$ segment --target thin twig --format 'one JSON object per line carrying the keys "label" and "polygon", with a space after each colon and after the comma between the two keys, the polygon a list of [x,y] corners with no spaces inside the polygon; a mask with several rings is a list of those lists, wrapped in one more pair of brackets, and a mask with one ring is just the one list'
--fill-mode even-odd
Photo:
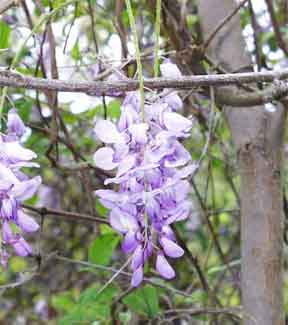
{"label": "thin twig", "polygon": [[248,0],[243,0],[233,11],[220,22],[207,38],[203,46],[204,51],[207,49],[211,42],[220,30],[233,18],[236,14],[245,4]]}
{"label": "thin twig", "polygon": [[155,36],[156,40],[155,41],[154,60],[154,69],[153,67],[154,73],[154,77],[158,77],[159,65],[159,58],[158,54],[159,50],[160,30],[161,24],[161,0],[156,0],[156,10],[155,29]]}
{"label": "thin twig", "polygon": [[90,215],[73,212],[63,211],[64,210],[59,210],[43,207],[38,208],[23,203],[22,207],[28,210],[30,210],[38,214],[44,216],[57,216],[61,217],[62,216],[71,219],[82,220],[87,221],[91,221],[96,223],[100,223],[109,225],[109,221],[106,219],[99,217],[95,217]]}
{"label": "thin twig", "polygon": [[285,54],[287,57],[288,55],[288,46],[285,42],[282,35],[277,19],[274,9],[272,0],[266,0],[267,7],[271,18],[271,20],[275,34],[276,39],[279,46]]}
{"label": "thin twig", "polygon": [[[23,273],[20,273],[20,280],[10,283],[2,285],[0,285],[0,291],[14,288],[20,286],[34,278],[37,274],[36,272],[31,272],[33,273],[27,272]],[[0,294],[1,296],[1,292]]]}
{"label": "thin twig", "polygon": [[141,106],[142,118],[144,121],[144,83],[141,58],[141,53],[140,51],[138,38],[136,25],[133,12],[132,7],[130,0],[125,0],[126,5],[129,19],[129,23],[132,31],[134,47],[135,48],[136,58],[138,77],[139,82],[140,98]]}
{"label": "thin twig", "polygon": [[186,313],[191,315],[210,314],[227,314],[231,316],[235,317],[239,319],[242,319],[241,314],[242,309],[240,308],[220,308],[204,307],[206,308],[198,307],[200,308],[180,309],[173,309],[164,311],[164,315],[168,315],[173,313],[184,314]]}
{"label": "thin twig", "polygon": [[96,27],[93,7],[92,2],[92,0],[87,0],[88,4],[88,6],[89,10],[88,10],[90,18],[91,23],[91,27],[93,42],[95,49],[96,54],[98,54],[99,50],[97,39],[96,32]]}
{"label": "thin twig", "polygon": [[[106,271],[114,273],[118,273],[120,271],[119,270],[112,267],[101,265],[96,264],[83,261],[76,260],[65,257],[63,256],[57,255],[53,257],[55,258],[54,259],[65,262],[77,265],[84,266],[104,271]],[[144,283],[145,282],[156,286],[170,291],[174,293],[175,294],[181,295],[187,297],[191,297],[191,295],[186,293],[186,292],[179,290],[176,289],[167,285],[159,283],[158,281],[145,277],[143,279]],[[134,275],[133,274],[129,272],[123,271],[122,270],[119,274],[130,278]]]}

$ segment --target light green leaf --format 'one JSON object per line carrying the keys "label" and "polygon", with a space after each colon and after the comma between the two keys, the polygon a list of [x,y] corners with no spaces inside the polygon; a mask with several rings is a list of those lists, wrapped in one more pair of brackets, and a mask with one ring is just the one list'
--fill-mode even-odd
{"label": "light green leaf", "polygon": [[105,207],[103,206],[99,200],[100,199],[96,199],[96,210],[98,214],[102,217],[106,217],[107,215],[109,210]]}
{"label": "light green leaf", "polygon": [[91,304],[89,303],[105,304],[111,302],[114,296],[118,293],[118,289],[115,287],[110,286],[105,289],[100,293],[98,295],[99,287],[100,286],[93,286],[84,290],[81,294],[79,300],[79,304],[82,305]]}
{"label": "light green leaf", "polygon": [[156,288],[151,286],[152,285],[147,285],[142,288],[140,288],[136,290],[123,299],[124,304],[126,304],[133,311],[140,314],[144,314],[151,318],[155,317],[159,311],[159,298],[158,293]]}
{"label": "light green leaf", "polygon": [[0,20],[0,49],[5,49],[9,47],[9,43],[11,30],[10,28],[4,21]]}
{"label": "light green leaf", "polygon": [[59,294],[52,296],[51,303],[52,306],[57,310],[66,312],[70,311],[73,306],[74,308],[75,303],[74,298],[72,292],[68,291],[64,292],[62,292]]}
{"label": "light green leaf", "polygon": [[120,108],[120,104],[119,100],[114,100],[109,103],[107,108],[108,112],[108,116],[112,119],[118,120],[120,116],[121,113]]}
{"label": "light green leaf", "polygon": [[15,106],[17,109],[18,113],[25,123],[29,121],[29,119],[33,104],[33,101],[29,98],[25,98],[23,97],[14,102]]}
{"label": "light green leaf", "polygon": [[110,315],[110,311],[112,299],[118,294],[118,289],[115,287],[108,287],[99,294],[98,295],[99,285],[97,285],[88,288],[82,292],[76,305],[72,308],[70,308],[69,313],[57,322],[61,325],[72,324],[76,322],[88,323],[99,320],[101,321],[101,324],[107,324],[103,321],[109,321]]}
{"label": "light green leaf", "polygon": [[118,243],[119,243],[120,237],[116,234],[112,233],[114,234],[109,233],[111,234],[103,234],[96,238],[92,244],[90,245],[88,253],[88,258],[91,263],[105,265],[109,264],[111,258],[114,250]]}
{"label": "light green leaf", "polygon": [[81,56],[79,46],[79,41],[77,40],[74,45],[71,51],[71,55],[74,60],[76,61],[80,60]]}

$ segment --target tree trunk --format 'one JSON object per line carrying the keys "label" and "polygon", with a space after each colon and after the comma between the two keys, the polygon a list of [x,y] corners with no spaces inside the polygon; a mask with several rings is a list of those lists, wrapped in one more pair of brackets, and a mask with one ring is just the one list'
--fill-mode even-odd
{"label": "tree trunk", "polygon": [[[281,163],[282,142],[284,130],[285,114],[284,108],[280,104],[272,114],[259,106],[247,109],[225,107],[225,114],[230,128],[237,152],[241,185],[241,271],[243,316],[245,325],[277,325],[284,324],[282,289],[282,239],[283,235],[282,228],[282,216]],[[241,31],[239,14],[236,14],[215,37],[209,47],[209,54],[213,59],[228,71],[242,71],[251,68],[251,62],[245,50],[245,46]],[[211,33],[221,20],[232,12],[237,4],[232,0],[198,0],[198,7],[202,31],[204,40]]]}

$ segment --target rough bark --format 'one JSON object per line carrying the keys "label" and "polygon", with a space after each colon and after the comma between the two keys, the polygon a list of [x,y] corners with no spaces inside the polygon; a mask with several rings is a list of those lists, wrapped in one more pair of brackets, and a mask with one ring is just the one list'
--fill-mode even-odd
{"label": "rough bark", "polygon": [[[232,135],[238,155],[239,172],[241,179],[241,241],[242,267],[241,271],[242,291],[242,302],[244,310],[244,324],[278,325],[284,324],[282,293],[282,202],[281,183],[281,151],[284,128],[285,110],[279,105],[275,113],[268,113],[260,106],[254,106],[248,110],[225,108],[225,113]],[[238,13],[216,36],[210,44],[209,52],[213,59],[229,71],[241,71],[249,69],[251,62],[245,50],[245,46],[241,32]],[[198,0],[198,7],[203,34],[205,40],[205,35],[209,35],[216,25],[235,8],[236,4],[233,0]]]}
{"label": "rough bark", "polygon": [[[215,86],[247,84],[257,82],[273,82],[272,85],[267,87],[263,91],[245,92],[240,92],[236,87],[223,89],[217,93],[217,103],[238,107],[243,106],[248,107],[259,104],[271,102],[275,100],[284,99],[288,94],[288,82],[281,79],[288,79],[288,69],[279,72],[277,71],[222,74],[198,75],[183,76],[176,78],[148,78],[144,79],[144,86],[148,88],[155,89],[171,88],[176,89],[188,89],[200,87]],[[47,79],[36,77],[25,76],[13,71],[0,69],[0,86],[40,90],[45,91],[78,92],[85,93],[92,96],[99,95],[110,94],[114,92],[135,90],[139,88],[139,80],[127,79],[119,81],[87,81],[59,80],[56,77],[52,79]]]}

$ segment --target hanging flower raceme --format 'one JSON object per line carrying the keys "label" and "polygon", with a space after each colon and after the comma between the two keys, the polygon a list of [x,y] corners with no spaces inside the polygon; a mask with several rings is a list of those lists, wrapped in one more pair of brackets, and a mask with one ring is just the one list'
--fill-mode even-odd
{"label": "hanging flower raceme", "polygon": [[36,154],[32,151],[23,147],[19,141],[25,131],[25,126],[15,110],[13,109],[8,112],[7,130],[6,134],[0,134],[0,220],[2,227],[2,240],[0,252],[0,261],[3,266],[7,265],[9,255],[6,249],[8,244],[14,248],[16,254],[20,256],[26,256],[32,253],[32,249],[23,237],[23,233],[28,233],[37,231],[39,226],[34,220],[24,212],[21,206],[22,202],[32,197],[37,190],[41,182],[40,175],[30,179],[21,170],[22,167],[39,167],[36,163],[30,161],[36,157]]}
{"label": "hanging flower raceme", "polygon": [[[95,132],[97,136],[106,146],[97,150],[94,156],[96,166],[108,171],[116,170],[115,177],[106,179],[105,185],[115,183],[119,191],[107,190],[97,190],[96,193],[102,204],[110,210],[110,225],[124,236],[122,248],[125,253],[132,254],[131,267],[133,274],[131,285],[136,287],[142,282],[144,264],[155,251],[156,257],[156,269],[163,278],[170,279],[176,275],[167,258],[177,258],[183,255],[184,251],[177,243],[170,224],[187,218],[191,210],[191,202],[188,198],[190,187],[189,182],[185,179],[191,175],[195,169],[195,165],[191,161],[191,156],[178,140],[188,137],[192,126],[192,122],[176,112],[182,108],[182,101],[175,91],[166,90],[161,93],[156,101],[144,105],[145,120],[141,120],[140,97],[139,92],[132,92],[128,93],[122,104],[120,118],[117,125],[107,120],[101,120],[96,123]],[[168,77],[182,75],[176,66],[168,61],[162,64],[160,68],[163,76]]]}

